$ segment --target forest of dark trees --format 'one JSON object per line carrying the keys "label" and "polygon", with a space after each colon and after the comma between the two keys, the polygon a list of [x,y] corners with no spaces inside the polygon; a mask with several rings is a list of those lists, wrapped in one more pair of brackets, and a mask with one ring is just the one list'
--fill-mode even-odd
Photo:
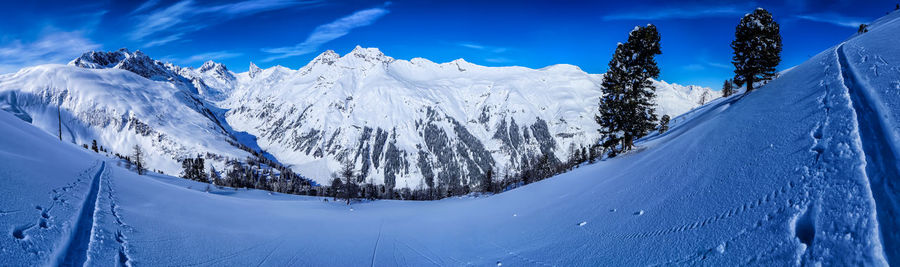
{"label": "forest of dark trees", "polygon": [[[199,154],[195,157],[182,159],[182,171],[179,177],[204,183],[223,189],[230,188],[234,190],[245,189],[256,189],[287,194],[327,197],[349,203],[360,200],[390,199],[405,200],[435,200],[474,193],[481,194],[495,194],[536,182],[573,169],[587,162],[593,163],[601,155],[599,146],[575,148],[570,150],[571,157],[565,161],[561,161],[550,155],[535,156],[521,163],[526,168],[521,172],[505,171],[501,176],[496,170],[488,170],[477,183],[452,185],[436,184],[429,186],[423,184],[416,188],[394,188],[364,180],[361,174],[353,168],[353,164],[345,163],[339,171],[332,175],[331,183],[322,186],[308,178],[295,173],[289,168],[264,156],[265,154],[236,143],[236,146],[253,155],[241,160],[231,159],[212,153]],[[144,165],[142,151],[138,145],[128,155],[113,154],[124,162],[126,168],[137,171]],[[207,170],[207,160],[225,161],[227,167],[223,170],[217,170],[210,165]],[[82,145],[87,149],[97,148],[96,152],[107,152],[93,140],[91,145]],[[155,170],[158,174],[163,172]]]}

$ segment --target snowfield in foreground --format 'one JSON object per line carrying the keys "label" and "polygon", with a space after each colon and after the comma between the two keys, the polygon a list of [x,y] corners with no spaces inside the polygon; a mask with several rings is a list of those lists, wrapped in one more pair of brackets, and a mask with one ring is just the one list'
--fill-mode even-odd
{"label": "snowfield in foreground", "polygon": [[872,24],[869,32],[823,52],[754,92],[712,102],[677,118],[668,133],[642,138],[636,151],[498,195],[478,198],[456,198],[430,202],[376,201],[349,206],[316,198],[288,196],[249,190],[206,190],[205,185],[167,176],[139,176],[72,144],[64,143],[8,113],[0,111],[0,178],[3,182],[0,209],[0,265],[36,265],[62,263],[102,265],[121,263],[136,265],[403,266],[445,265],[565,266],[626,265],[784,265],[820,263],[830,265],[884,265],[898,261],[897,185],[898,114],[900,82],[899,11]]}

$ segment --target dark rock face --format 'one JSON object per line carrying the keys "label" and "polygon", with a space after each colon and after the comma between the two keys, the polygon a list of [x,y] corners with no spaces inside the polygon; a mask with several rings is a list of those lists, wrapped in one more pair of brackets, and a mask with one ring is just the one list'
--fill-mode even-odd
{"label": "dark rock face", "polygon": [[[109,52],[95,51],[87,52],[68,64],[84,68],[97,69],[103,69],[112,68],[126,70],[148,79],[159,81],[165,81],[173,83],[177,87],[194,94],[200,93],[198,89],[203,89],[207,86],[201,81],[195,81],[179,74],[180,67],[158,61],[151,58],[139,50],[132,52],[124,48],[114,51]],[[224,67],[224,65],[218,64],[220,68],[230,75]]]}
{"label": "dark rock face", "polygon": [[123,48],[119,50],[111,52],[95,51],[85,53],[77,59],[73,60],[70,64],[78,67],[94,69],[111,68],[115,67],[120,62],[130,53],[127,49]]}
{"label": "dark rock face", "polygon": [[387,140],[388,135],[386,131],[384,131],[380,128],[378,128],[375,137],[375,142],[374,140],[372,159],[374,167],[377,168],[379,167],[379,161],[383,152],[384,147]]}
{"label": "dark rock face", "polygon": [[540,145],[540,149],[543,154],[551,154],[556,147],[556,143],[549,131],[547,124],[543,119],[537,118],[537,121],[531,126],[532,132],[535,138],[536,142]]}
{"label": "dark rock face", "polygon": [[388,146],[384,154],[384,182],[387,188],[394,188],[396,185],[396,179],[398,175],[400,175],[402,170],[406,169],[408,174],[408,162],[405,160],[406,156],[406,152],[402,152],[395,146],[396,140],[396,134],[392,138],[393,140]]}
{"label": "dark rock face", "polygon": [[[218,63],[211,61],[206,61],[201,67],[197,69],[199,72],[208,73],[212,74],[215,77],[222,80],[233,80],[236,78],[232,74],[226,67],[224,64]],[[258,73],[258,67],[257,70]]]}
{"label": "dark rock face", "polygon": [[85,53],[80,57],[72,61],[70,64],[78,67],[95,69],[112,68],[116,68],[130,71],[141,76],[149,79],[165,81],[172,81],[176,79],[185,79],[178,75],[166,65],[158,61],[152,59],[140,51],[131,52],[124,48],[119,50],[110,52],[94,51]]}

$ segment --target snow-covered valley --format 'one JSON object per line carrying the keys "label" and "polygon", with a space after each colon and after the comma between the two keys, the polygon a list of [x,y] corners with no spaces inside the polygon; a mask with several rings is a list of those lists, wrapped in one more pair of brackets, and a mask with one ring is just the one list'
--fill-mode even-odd
{"label": "snow-covered valley", "polygon": [[[556,143],[553,153],[563,159],[570,143],[591,142],[596,133],[591,115],[600,91],[593,91],[599,78],[564,65],[541,69],[487,69],[476,75],[445,74],[480,69],[463,61],[440,64],[419,61],[367,61],[377,51],[358,49],[343,58],[328,56],[297,71],[276,67],[235,74],[236,88],[210,90],[215,97],[197,99],[156,112],[153,98],[184,93],[171,81],[152,81],[122,69],[89,69],[73,66],[39,66],[1,77],[0,160],[0,230],[0,265],[301,266],[481,266],[790,265],[884,266],[900,261],[900,195],[897,190],[900,174],[900,46],[900,11],[871,23],[868,32],[831,47],[752,92],[713,100],[693,110],[661,107],[665,114],[676,114],[667,133],[653,133],[637,141],[633,151],[500,194],[449,198],[437,201],[377,200],[344,204],[327,198],[287,195],[255,190],[222,188],[161,174],[138,175],[115,160],[79,147],[96,136],[108,144],[162,140],[190,140],[187,155],[201,148],[236,157],[246,152],[220,142],[242,132],[256,136],[260,147],[302,171],[315,173],[314,160],[296,148],[311,142],[310,151],[324,147],[322,154],[351,157],[373,151],[365,144],[386,142],[411,156],[421,141],[428,147],[431,134],[417,134],[431,126],[455,144],[466,144],[452,126],[463,125],[495,162],[504,162],[513,151],[542,151],[536,135],[529,144],[503,149],[503,138],[493,138],[497,126],[515,122],[534,132],[543,127]],[[82,123],[58,140],[54,105],[63,97],[68,120]],[[133,117],[163,133],[143,139],[131,136]],[[292,144],[279,136],[303,137],[301,129],[329,129]],[[328,149],[321,136],[336,136],[342,149]],[[81,109],[102,109],[108,112],[79,117]],[[514,72],[517,80],[503,75],[480,78],[495,71]],[[373,176],[384,175],[387,167],[373,162]],[[663,95],[684,90],[658,83]],[[209,118],[201,111],[209,103],[228,112],[211,110]],[[96,87],[110,81],[131,81],[123,86]],[[171,124],[165,114],[182,114],[179,124]],[[216,126],[212,118],[226,118],[229,126]],[[280,85],[255,85],[260,80],[278,80]],[[483,110],[489,110],[486,124],[479,120]],[[104,98],[103,105],[82,104]],[[448,88],[464,91],[458,99]],[[438,110],[421,109],[442,102]],[[169,160],[178,153],[159,157]]]}

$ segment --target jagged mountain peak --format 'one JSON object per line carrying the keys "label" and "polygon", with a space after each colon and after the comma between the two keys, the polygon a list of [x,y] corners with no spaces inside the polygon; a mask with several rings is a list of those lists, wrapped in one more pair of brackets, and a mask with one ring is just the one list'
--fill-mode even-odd
{"label": "jagged mountain peak", "polygon": [[168,81],[177,80],[174,73],[179,68],[170,64],[168,65],[151,58],[140,50],[136,50],[132,52],[125,48],[118,49],[120,50],[107,52],[101,51],[91,51],[83,54],[69,63],[71,65],[84,68],[95,69],[113,68],[127,70],[149,79],[156,80],[164,80]]}
{"label": "jagged mountain peak", "polygon": [[331,65],[339,59],[340,59],[340,55],[334,51],[332,50],[327,50],[322,53],[313,59],[309,64],[310,65],[321,65],[319,64]]}
{"label": "jagged mountain peak", "polygon": [[262,69],[260,68],[252,62],[251,63],[250,61],[248,74],[250,78],[254,78],[256,75],[262,71]]}
{"label": "jagged mountain peak", "polygon": [[385,55],[385,54],[377,48],[372,47],[366,48],[360,47],[362,46],[357,45],[348,55],[354,55],[359,57],[376,58],[380,59],[391,58],[386,56]]}
{"label": "jagged mountain peak", "polygon": [[393,62],[394,58],[387,56],[381,51],[377,48],[364,48],[357,45],[351,52],[343,56],[340,61],[347,67],[355,67],[361,64],[365,67],[369,64],[383,64]]}
{"label": "jagged mountain peak", "polygon": [[198,71],[203,72],[207,72],[211,70],[218,72],[224,72],[228,71],[227,67],[224,64],[215,62],[211,60],[207,60],[198,70]]}
{"label": "jagged mountain peak", "polygon": [[83,53],[81,56],[69,62],[68,64],[84,68],[98,69],[105,68],[113,68],[126,58],[132,56],[132,53],[126,48],[120,48],[119,50],[106,52],[107,51],[91,51]]}

